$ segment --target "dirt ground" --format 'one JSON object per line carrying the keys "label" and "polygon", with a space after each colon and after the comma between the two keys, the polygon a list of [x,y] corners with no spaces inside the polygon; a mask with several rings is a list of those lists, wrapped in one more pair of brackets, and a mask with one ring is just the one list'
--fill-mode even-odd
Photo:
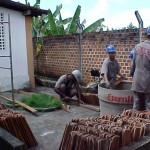
{"label": "dirt ground", "polygon": [[[15,108],[15,111],[18,111],[22,113],[25,117],[36,139],[38,143],[39,144],[35,147],[28,149],[31,150],[58,150],[63,134],[66,124],[70,122],[73,118],[81,118],[98,116],[101,114],[100,113],[89,109],[83,108],[78,106],[72,105],[70,111],[70,112],[65,111],[61,109],[49,112],[38,112],[38,115],[40,116],[36,116],[27,111],[20,107]],[[37,85],[36,90],[41,91],[43,91],[55,96],[58,97],[58,95],[54,92],[52,88],[46,87],[42,87],[38,86]],[[15,93],[15,98],[16,100],[20,100],[21,98],[22,97],[26,95],[22,94]],[[6,92],[2,94],[11,97],[11,92]],[[6,100],[5,100],[2,98],[0,98],[0,102],[6,104]],[[11,109],[13,108],[8,108]]]}

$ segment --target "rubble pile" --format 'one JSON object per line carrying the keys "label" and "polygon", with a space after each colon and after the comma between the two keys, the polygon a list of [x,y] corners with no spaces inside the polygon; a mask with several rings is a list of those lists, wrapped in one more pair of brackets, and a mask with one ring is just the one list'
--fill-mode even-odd
{"label": "rubble pile", "polygon": [[0,127],[1,127],[6,130],[18,139],[24,143],[26,148],[30,148],[37,145],[37,142],[27,122],[24,116],[18,112],[9,110],[10,109],[6,109],[1,103],[0,106]]}
{"label": "rubble pile", "polygon": [[136,112],[132,110],[124,110],[122,114],[116,116],[110,115],[111,116],[105,115],[101,117],[81,118],[72,119],[72,121],[66,125],[66,126],[60,146],[59,150],[94,150],[96,149],[101,150],[118,150],[122,147],[127,145],[134,141],[138,140],[150,132],[150,111]]}

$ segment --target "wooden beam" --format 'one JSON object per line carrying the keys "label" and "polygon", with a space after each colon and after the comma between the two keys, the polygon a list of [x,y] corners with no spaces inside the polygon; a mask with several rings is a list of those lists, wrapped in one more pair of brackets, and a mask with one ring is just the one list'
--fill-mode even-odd
{"label": "wooden beam", "polygon": [[17,93],[28,95],[32,94],[21,90],[19,90],[13,89],[14,92]]}
{"label": "wooden beam", "polygon": [[[35,115],[38,115],[36,114],[37,112],[38,111],[33,108],[17,100],[14,100],[15,103],[24,108],[27,109],[27,110]],[[0,97],[3,98],[8,101],[13,102],[13,100],[9,97],[4,96],[0,94]]]}
{"label": "wooden beam", "polygon": [[100,112],[100,110],[99,106],[89,105],[85,104],[81,104],[80,102],[79,106],[89,109],[99,112]]}

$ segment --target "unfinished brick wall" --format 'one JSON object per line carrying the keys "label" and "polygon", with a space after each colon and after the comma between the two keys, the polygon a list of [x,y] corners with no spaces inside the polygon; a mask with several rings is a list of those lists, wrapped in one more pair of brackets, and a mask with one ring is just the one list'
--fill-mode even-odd
{"label": "unfinished brick wall", "polygon": [[[91,68],[94,68],[100,70],[103,61],[107,56],[105,49],[108,44],[113,44],[116,46],[117,50],[117,54],[116,58],[117,58],[120,64],[121,68],[121,72],[127,76],[130,81],[131,79],[129,76],[131,61],[129,58],[129,53],[132,48],[138,43],[138,29],[135,29],[131,30],[124,30],[110,31],[99,33],[83,33],[82,36],[81,44],[82,50],[82,63],[83,77],[83,81],[85,84],[90,82],[94,80],[90,73]],[[52,36],[44,38],[44,44],[42,48],[42,51],[40,55],[38,60],[39,62],[38,68],[37,66],[37,62],[35,59],[35,72],[39,71],[40,74],[43,75],[50,77],[57,78],[63,74],[70,72],[75,69],[79,69],[79,51],[78,34],[74,34],[76,35],[72,35]],[[145,39],[144,32],[142,35],[142,41]],[[34,42],[35,44],[35,39]]]}

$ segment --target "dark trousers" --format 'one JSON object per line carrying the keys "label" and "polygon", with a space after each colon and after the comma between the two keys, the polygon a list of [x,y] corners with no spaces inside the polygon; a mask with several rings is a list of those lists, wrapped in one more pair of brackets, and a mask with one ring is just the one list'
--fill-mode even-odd
{"label": "dark trousers", "polygon": [[134,96],[133,109],[139,111],[146,110],[150,110],[150,94],[148,93],[142,93],[134,91]]}
{"label": "dark trousers", "polygon": [[66,88],[64,84],[62,85],[61,86],[61,92],[70,97],[72,97],[76,95],[77,95],[77,89],[74,87],[72,87]]}

